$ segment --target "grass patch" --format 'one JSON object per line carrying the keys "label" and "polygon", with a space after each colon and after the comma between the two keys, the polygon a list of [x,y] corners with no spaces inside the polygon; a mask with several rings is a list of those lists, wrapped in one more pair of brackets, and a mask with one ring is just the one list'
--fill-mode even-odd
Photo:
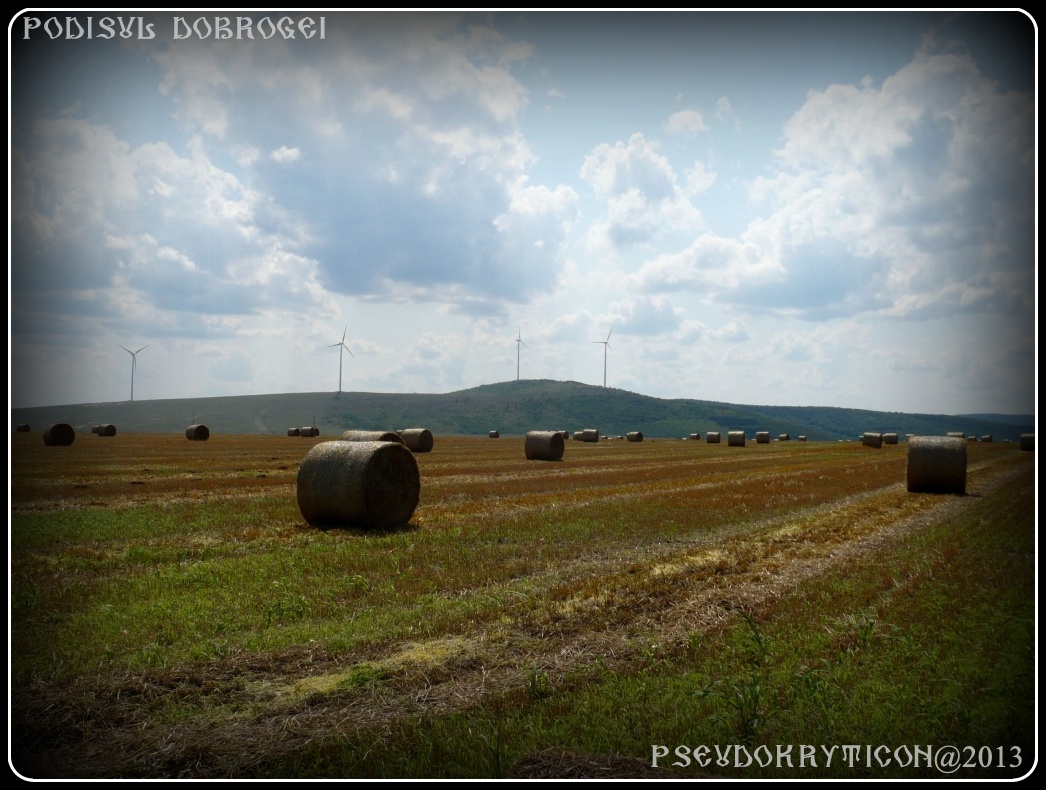
{"label": "grass patch", "polygon": [[[1027,501],[1006,489],[954,521],[935,524],[880,552],[852,561],[842,579],[833,574],[753,612],[741,612],[715,634],[693,634],[687,644],[653,658],[650,650],[622,670],[551,683],[546,675],[530,673],[523,693],[503,693],[469,711],[445,717],[413,719],[381,734],[380,747],[370,734],[325,739],[265,776],[441,777],[505,777],[527,754],[566,749],[575,754],[613,753],[651,762],[655,745],[668,746],[671,753],[657,761],[665,776],[714,775],[730,778],[939,778],[945,774],[931,767],[866,765],[866,751],[846,762],[842,745],[926,746],[969,745],[982,750],[951,778],[1013,778],[1025,775],[1034,763],[1033,679],[1033,538]],[[776,756],[778,745],[793,747],[779,767],[734,767],[737,746],[754,755],[761,745]],[[693,750],[700,746],[735,747],[730,758],[699,765]],[[800,766],[801,745],[817,747]],[[830,765],[821,747],[839,746]]]}
{"label": "grass patch", "polygon": [[[571,446],[563,464],[534,466],[506,441],[443,442],[420,458],[424,494],[411,526],[399,530],[313,529],[303,522],[293,500],[293,467],[266,437],[253,437],[234,458],[188,455],[183,443],[154,449],[144,476],[142,460],[112,461],[147,480],[125,499],[95,506],[91,487],[15,483],[11,547],[14,764],[34,776],[252,777],[458,777],[626,775],[781,777],[783,772],[651,762],[654,745],[888,744],[959,743],[1032,749],[1034,489],[1030,458],[1003,446],[971,447],[970,497],[910,496],[903,490],[903,455],[813,442],[759,454],[677,444]],[[841,772],[822,766],[795,776],[899,777],[919,774]],[[237,470],[273,470],[264,478],[243,479]]]}

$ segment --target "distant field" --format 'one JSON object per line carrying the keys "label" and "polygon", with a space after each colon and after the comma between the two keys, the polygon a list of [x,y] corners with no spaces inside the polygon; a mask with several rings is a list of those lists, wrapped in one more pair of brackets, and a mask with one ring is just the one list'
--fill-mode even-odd
{"label": "distant field", "polygon": [[777,442],[740,448],[674,440],[568,444],[562,462],[525,461],[522,439],[436,438],[434,451],[416,456],[422,476],[421,502],[409,526],[388,532],[311,528],[299,514],[294,490],[298,464],[319,438],[229,435],[194,443],[177,434],[80,435],[70,447],[44,447],[39,434],[13,434],[11,479],[12,764],[27,777],[531,777],[940,778],[940,771],[911,766],[742,767],[684,761],[675,753],[652,766],[656,746],[795,744],[954,745],[975,747],[974,761],[949,777],[1022,777],[1034,762],[1034,455],[1011,444],[970,443],[967,496],[909,494],[905,489],[905,445],[865,448],[854,442]]}

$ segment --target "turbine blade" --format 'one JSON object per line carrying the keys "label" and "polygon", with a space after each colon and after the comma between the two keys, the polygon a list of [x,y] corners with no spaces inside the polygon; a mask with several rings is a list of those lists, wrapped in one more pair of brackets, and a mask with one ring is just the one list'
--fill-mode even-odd
{"label": "turbine blade", "polygon": [[139,349],[137,350],[139,351],[133,352],[136,354],[148,347],[148,345],[146,345]]}

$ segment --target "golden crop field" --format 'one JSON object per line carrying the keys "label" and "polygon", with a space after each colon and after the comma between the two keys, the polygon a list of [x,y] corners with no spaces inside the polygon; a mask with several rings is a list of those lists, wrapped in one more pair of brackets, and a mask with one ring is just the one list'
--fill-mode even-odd
{"label": "golden crop field", "polygon": [[[296,471],[309,448],[330,438],[216,435],[201,443],[176,435],[79,436],[69,447],[45,447],[39,434],[13,434],[11,453],[11,663],[14,766],[26,777],[485,776],[649,776],[651,742],[694,732],[695,721],[720,722],[723,739],[785,737],[787,720],[813,722],[790,679],[825,660],[841,690],[863,675],[849,663],[885,651],[864,673],[890,677],[900,644],[917,655],[923,624],[954,604],[935,587],[961,574],[995,573],[996,596],[1011,595],[1030,608],[1034,561],[1034,456],[1009,444],[970,443],[966,496],[911,494],[905,488],[905,445],[866,448],[855,442],[779,442],[741,447],[676,440],[568,442],[562,461],[526,461],[521,438],[436,438],[433,452],[417,454],[422,496],[410,523],[399,529],[313,528],[303,520],[296,503]],[[726,657],[759,692],[753,716],[736,718],[724,674],[707,675],[700,708],[659,736],[667,714],[623,702],[638,684],[676,682]],[[988,567],[966,566],[960,546],[999,537],[1016,542]],[[824,705],[819,738],[839,738],[857,713]],[[930,724],[911,713],[912,738],[959,726],[948,712]],[[999,731],[1016,726],[971,698],[968,728],[985,718]],[[921,700],[932,690],[943,658],[909,682]],[[1025,661],[1008,653],[977,659],[971,679],[985,662]],[[949,529],[969,521],[970,536],[949,539]],[[915,616],[932,594],[936,614]],[[983,611],[977,628],[1001,628]],[[743,660],[734,655],[729,639],[741,639]]]}

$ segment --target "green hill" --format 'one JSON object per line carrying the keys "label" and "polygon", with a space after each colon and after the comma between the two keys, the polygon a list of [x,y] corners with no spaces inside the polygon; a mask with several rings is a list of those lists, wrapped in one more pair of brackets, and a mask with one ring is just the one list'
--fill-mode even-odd
{"label": "green hill", "polygon": [[1023,423],[1002,415],[959,416],[910,414],[838,408],[754,406],[687,399],[660,399],[622,390],[567,381],[527,380],[492,384],[444,394],[353,393],[301,393],[103,403],[12,409],[11,425],[28,424],[34,432],[59,421],[72,424],[78,433],[89,433],[93,425],[112,422],[119,432],[181,433],[193,422],[207,425],[212,434],[285,434],[289,428],[316,425],[324,437],[352,428],[392,430],[423,426],[438,435],[485,435],[496,428],[503,435],[521,435],[530,430],[577,430],[593,427],[610,436],[638,430],[648,437],[679,437],[712,431],[744,430],[751,439],[757,430],[817,440],[855,439],[867,431],[938,435],[961,430],[969,436],[991,435],[995,441],[1018,440],[1021,433],[1033,433],[1034,420],[1030,415]]}

